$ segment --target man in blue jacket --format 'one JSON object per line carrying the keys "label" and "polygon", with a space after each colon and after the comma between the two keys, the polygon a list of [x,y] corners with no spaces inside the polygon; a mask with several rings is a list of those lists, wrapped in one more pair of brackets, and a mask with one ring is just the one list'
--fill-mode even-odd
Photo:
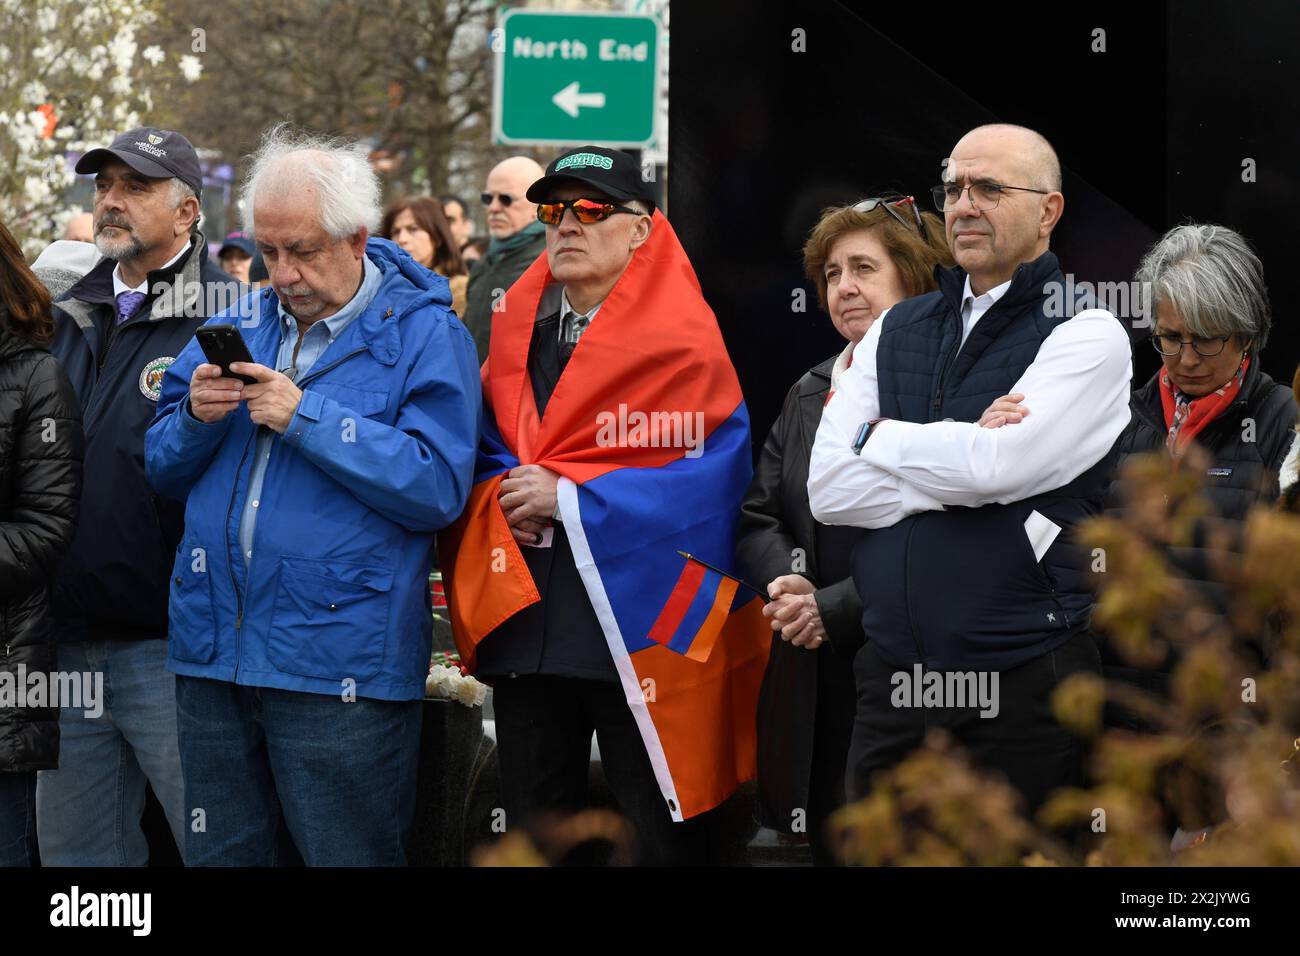
{"label": "man in blue jacket", "polygon": [[271,286],[253,295],[232,315],[211,320],[239,324],[254,363],[233,363],[229,371],[253,377],[255,385],[224,376],[192,342],[168,371],[145,451],[148,478],[160,492],[187,499],[185,535],[172,568],[169,666],[177,675],[177,714],[189,820],[187,864],[271,865],[297,854],[309,865],[401,865],[413,812],[422,699],[431,651],[431,611],[427,586],[436,532],[459,516],[470,488],[481,417],[479,376],[473,340],[450,311],[448,284],[387,241],[367,238],[380,217],[379,185],[363,150],[276,129],[266,134],[243,194],[248,226],[269,269]]}
{"label": "man in blue jacket", "polygon": [[944,727],[985,767],[1001,772],[1034,810],[1054,788],[1082,784],[1081,744],[1051,713],[1053,689],[1073,673],[1101,674],[1098,652],[1088,626],[1094,602],[1074,528],[1100,511],[1116,458],[1111,446],[1129,421],[1130,348],[1124,328],[1105,310],[1061,307],[1066,282],[1048,242],[1064,208],[1059,161],[1044,137],[1023,127],[1000,124],[972,129],[954,148],[935,193],[957,267],[937,272],[940,290],[899,303],[879,319],[855,349],[850,367],[823,412],[811,455],[808,486],[812,515],[821,522],[869,528],[853,552],[853,576],[864,606],[865,644],[853,660],[859,703],[849,755],[848,795],[856,800],[870,792],[872,775],[897,763],[935,727]]}
{"label": "man in blue jacket", "polygon": [[183,851],[184,835],[183,788],[175,719],[174,680],[165,667],[169,577],[182,523],[182,503],[154,492],[144,477],[143,436],[156,411],[163,372],[211,313],[236,300],[243,287],[209,262],[204,235],[197,229],[202,176],[195,148],[178,132],[142,127],[122,134],[110,146],[89,151],[77,163],[76,172],[95,176],[93,227],[96,247],[103,257],[55,302],[56,337],[50,346],[78,392],[85,424],[86,475],[77,534],[52,585],[60,672],[101,674],[107,706],[95,717],[67,708],[59,716],[62,741],[59,768],[39,775],[37,801],[40,854],[45,864],[60,866],[145,865],[150,852],[140,824],[149,782]]}

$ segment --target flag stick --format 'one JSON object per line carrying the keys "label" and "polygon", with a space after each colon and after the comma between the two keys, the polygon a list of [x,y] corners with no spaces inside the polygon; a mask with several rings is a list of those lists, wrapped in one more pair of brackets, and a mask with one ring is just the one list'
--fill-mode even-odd
{"label": "flag stick", "polygon": [[740,578],[723,571],[715,566],[693,555],[679,549],[678,548],[677,553],[688,560],[693,561],[700,564],[706,568],[726,578],[737,581],[741,585],[752,591],[761,597],[765,602],[772,600],[767,594]]}

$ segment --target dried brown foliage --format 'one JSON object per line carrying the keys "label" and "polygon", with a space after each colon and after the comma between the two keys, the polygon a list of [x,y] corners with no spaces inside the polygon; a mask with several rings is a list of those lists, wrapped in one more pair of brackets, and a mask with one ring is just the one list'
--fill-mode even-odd
{"label": "dried brown foliage", "polygon": [[[859,865],[1300,865],[1300,515],[1260,508],[1250,515],[1239,541],[1215,517],[1199,486],[1205,462],[1194,458],[1175,470],[1163,454],[1134,461],[1125,476],[1133,490],[1124,521],[1100,517],[1079,528],[1079,542],[1094,558],[1099,594],[1093,625],[1134,668],[1153,668],[1173,658],[1167,696],[1081,674],[1061,684],[1052,703],[1058,719],[1091,742],[1089,788],[1057,790],[1031,822],[1021,816],[1015,795],[1005,783],[973,767],[950,742],[933,739],[876,781],[871,796],[842,810],[835,822],[844,861]],[[1171,566],[1166,553],[1195,540],[1210,543],[1212,572],[1231,597],[1226,615],[1208,606]],[[1143,733],[1103,725],[1105,707],[1119,708],[1141,723]],[[1171,849],[1171,834],[1180,827],[1189,846]]]}

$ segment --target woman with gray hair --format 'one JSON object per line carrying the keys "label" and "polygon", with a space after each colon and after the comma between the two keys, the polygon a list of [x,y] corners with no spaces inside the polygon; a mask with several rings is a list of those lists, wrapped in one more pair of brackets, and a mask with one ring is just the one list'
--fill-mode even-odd
{"label": "woman with gray hair", "polygon": [[[1271,324],[1269,301],[1260,260],[1243,237],[1227,227],[1209,224],[1186,224],[1170,230],[1144,257],[1136,277],[1147,288],[1154,326],[1151,342],[1163,361],[1160,370],[1132,395],[1130,423],[1116,444],[1121,453],[1120,474],[1128,456],[1163,450],[1180,466],[1192,444],[1208,456],[1203,488],[1215,512],[1200,522],[1189,545],[1169,545],[1165,554],[1172,568],[1187,579],[1211,610],[1225,611],[1228,593],[1214,575],[1214,551],[1238,543],[1246,515],[1253,506],[1271,504],[1279,497],[1278,474],[1295,434],[1297,407],[1290,389],[1272,380],[1260,366],[1259,355],[1267,341]],[[1112,655],[1106,675],[1163,691],[1170,663],[1157,671],[1133,672]],[[1130,490],[1122,477],[1111,486],[1112,514],[1123,514]]]}

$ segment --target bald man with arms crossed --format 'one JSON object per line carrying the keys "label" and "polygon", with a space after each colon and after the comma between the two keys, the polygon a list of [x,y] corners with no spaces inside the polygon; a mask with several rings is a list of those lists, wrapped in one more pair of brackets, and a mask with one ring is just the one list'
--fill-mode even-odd
{"label": "bald man with arms crossed", "polygon": [[939,273],[940,290],[897,304],[871,326],[824,411],[811,455],[808,489],[813,517],[822,522],[870,529],[853,553],[853,575],[864,604],[865,643],[853,661],[859,699],[845,782],[851,800],[869,794],[872,775],[899,763],[935,726],[947,729],[981,767],[1003,773],[1033,811],[1056,788],[1083,782],[1080,742],[1050,714],[1050,694],[1069,675],[1100,672],[1098,652],[1088,626],[1093,605],[1083,553],[1072,539],[1075,525],[1098,512],[1116,460],[1111,447],[1129,420],[1130,349],[1126,332],[1108,311],[1060,309],[1065,279],[1048,242],[1064,208],[1059,161],[1049,143],[1032,129],[1000,124],[973,129],[954,146],[934,195],[957,266]]}
{"label": "bald man with arms crossed", "polygon": [[487,358],[492,316],[505,308],[500,302],[506,291],[545,249],[545,228],[536,218],[536,205],[525,198],[528,188],[543,176],[544,171],[538,163],[528,157],[516,156],[502,161],[489,172],[481,199],[485,208],[490,241],[487,253],[472,265],[463,322],[474,338],[480,364]]}

